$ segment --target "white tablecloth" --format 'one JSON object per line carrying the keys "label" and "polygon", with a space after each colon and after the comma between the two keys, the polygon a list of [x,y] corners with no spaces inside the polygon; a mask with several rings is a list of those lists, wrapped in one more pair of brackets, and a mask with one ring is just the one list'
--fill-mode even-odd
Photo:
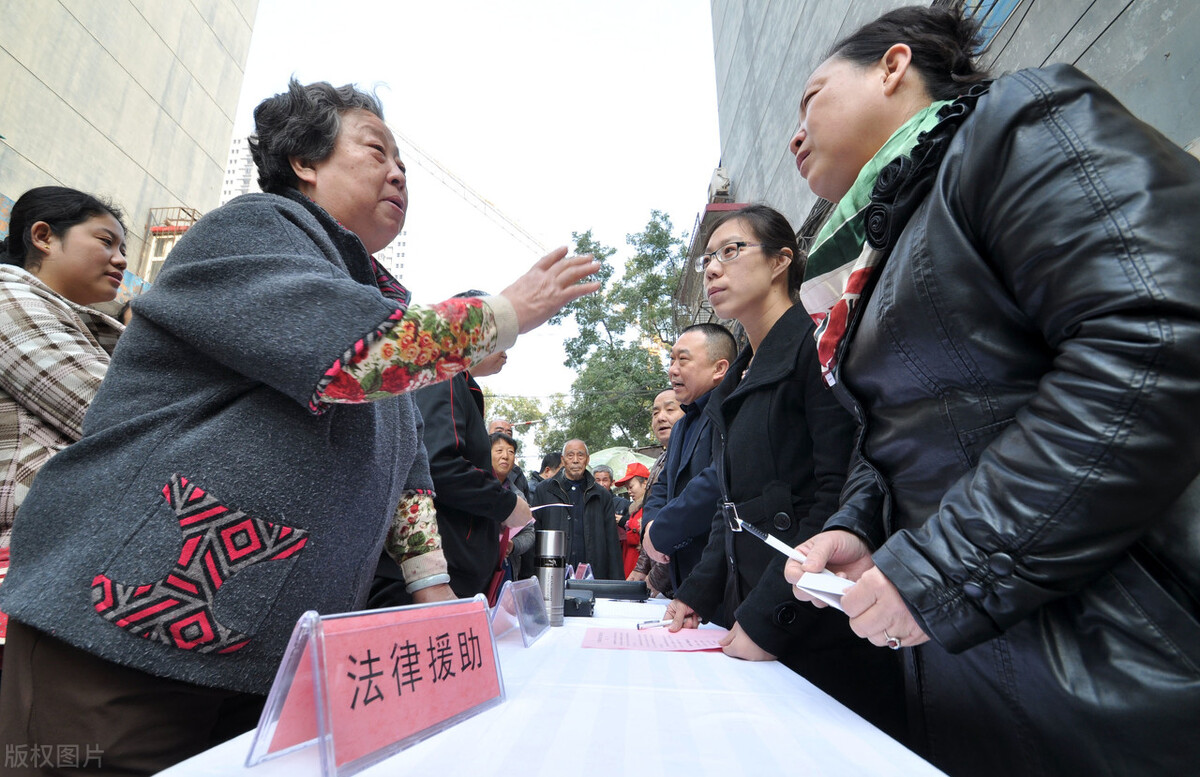
{"label": "white tablecloth", "polygon": [[[588,627],[626,626],[661,615],[663,604],[597,601],[595,618],[569,618],[526,650],[516,630],[497,641],[507,701],[361,772],[368,776],[429,775],[436,777],[510,777],[517,774],[583,777],[609,777],[674,775],[728,777],[744,775],[904,775],[908,777],[943,774],[781,664],[741,662],[718,652],[676,653],[584,649],[579,646]],[[161,773],[170,777],[198,777],[242,774],[248,777],[301,777],[320,774],[315,746],[246,769],[243,765],[253,734],[245,734]]]}

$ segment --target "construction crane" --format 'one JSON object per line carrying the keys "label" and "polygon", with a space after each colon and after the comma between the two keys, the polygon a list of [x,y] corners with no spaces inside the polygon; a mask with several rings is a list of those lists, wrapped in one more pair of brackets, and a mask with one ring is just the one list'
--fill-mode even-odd
{"label": "construction crane", "polygon": [[430,173],[445,186],[468,202],[520,243],[540,255],[547,253],[548,249],[535,237],[518,223],[498,209],[495,205],[473,189],[394,126],[388,125],[399,144],[407,147],[406,158],[413,161]]}

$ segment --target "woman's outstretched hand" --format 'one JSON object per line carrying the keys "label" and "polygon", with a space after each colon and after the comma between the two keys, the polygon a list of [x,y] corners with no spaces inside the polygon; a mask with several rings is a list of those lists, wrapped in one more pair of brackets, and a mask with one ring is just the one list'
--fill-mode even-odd
{"label": "woman's outstretched hand", "polygon": [[579,282],[597,271],[601,265],[590,255],[567,257],[567,247],[560,247],[540,259],[530,270],[500,293],[512,303],[516,313],[519,334],[524,334],[543,324],[566,305],[578,298],[596,291],[601,287],[599,281]]}

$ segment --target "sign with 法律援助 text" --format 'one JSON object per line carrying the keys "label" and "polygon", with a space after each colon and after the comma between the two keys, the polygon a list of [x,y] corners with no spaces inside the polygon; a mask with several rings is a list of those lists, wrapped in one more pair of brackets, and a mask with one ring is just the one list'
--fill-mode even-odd
{"label": "sign with \u6cd5\u5f8b\u63f4\u52a9 text", "polygon": [[485,600],[479,598],[455,602],[331,616],[306,615],[297,626],[256,735],[248,766],[316,740],[321,749],[322,773],[346,776],[438,731],[503,700],[503,689]]}

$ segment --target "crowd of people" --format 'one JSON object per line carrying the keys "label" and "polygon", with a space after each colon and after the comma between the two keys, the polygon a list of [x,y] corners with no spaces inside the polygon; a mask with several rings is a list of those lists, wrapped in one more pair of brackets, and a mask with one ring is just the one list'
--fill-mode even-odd
{"label": "crowd of people", "polygon": [[[977,66],[978,28],[957,4],[896,8],[838,41],[795,98],[800,127],[789,143],[800,177],[834,208],[806,253],[787,217],[764,203],[726,212],[709,227],[695,265],[711,308],[740,334],[714,322],[687,327],[672,345],[663,388],[646,407],[650,429],[664,449],[653,465],[591,466],[588,443],[574,438],[524,474],[510,420],[488,418],[477,379],[499,371],[514,340],[596,286],[592,259],[554,251],[497,296],[474,291],[422,308],[372,258],[403,226],[408,202],[403,166],[377,100],[351,87],[296,84],[258,106],[252,146],[264,193],[241,197],[203,218],[175,248],[153,288],[133,303],[129,326],[90,307],[113,299],[125,266],[123,214],[112,203],[63,187],[34,188],[16,201],[0,270],[0,438],[8,468],[0,488],[0,555],[11,551],[0,606],[10,617],[0,684],[0,742],[103,742],[108,767],[149,774],[254,725],[297,616],[494,594],[503,580],[530,576],[536,528],[562,530],[568,564],[588,564],[597,578],[640,580],[669,601],[670,629],[724,625],[723,651],[736,660],[778,660],[952,775],[1189,773],[1200,752],[1192,732],[1200,722],[1200,425],[1189,409],[1200,395],[1200,221],[1200,164],[1067,64],[994,77]],[[830,570],[853,581],[835,611],[794,585],[802,574]],[[788,560],[743,527],[751,526],[797,549],[807,560]],[[152,722],[159,736],[132,735]]]}

